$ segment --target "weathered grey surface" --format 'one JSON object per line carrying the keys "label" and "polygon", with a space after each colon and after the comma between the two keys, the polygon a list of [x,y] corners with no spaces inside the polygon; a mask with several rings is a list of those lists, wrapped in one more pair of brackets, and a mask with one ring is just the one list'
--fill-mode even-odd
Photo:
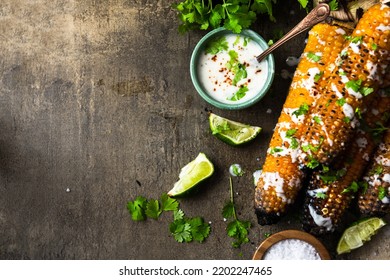
{"label": "weathered grey surface", "polygon": [[[252,172],[261,167],[271,134],[287,92],[290,80],[281,78],[282,69],[294,71],[283,62],[290,55],[299,56],[303,48],[302,37],[291,42],[276,52],[277,72],[272,90],[259,104],[243,111],[221,111],[206,104],[195,92],[189,76],[189,60],[193,47],[205,32],[194,32],[184,35],[178,35],[176,14],[170,7],[173,0],[2,0],[0,6],[0,259],[250,259],[266,233],[273,233],[282,229],[301,228],[295,214],[287,217],[278,225],[261,227],[257,224],[253,209],[253,193]],[[170,235],[167,227],[172,217],[166,213],[158,221],[132,222],[126,208],[127,201],[141,195],[154,199],[170,189],[177,178],[180,169],[201,151],[205,152],[215,164],[216,172],[200,193],[188,199],[181,200],[181,207],[188,216],[201,216],[211,222],[212,233],[205,243],[178,244]],[[240,163],[246,172],[244,176],[234,180],[237,207],[240,217],[251,221],[250,243],[233,250],[225,233],[225,224],[220,213],[229,196],[228,166],[235,162]],[[263,132],[256,141],[245,147],[233,148],[219,141],[209,133],[206,109],[227,117],[263,127]],[[390,230],[386,227],[369,244],[346,257],[354,259],[388,259],[390,250],[389,241]],[[289,7],[284,7],[277,24],[258,25],[253,28],[268,40],[276,26],[285,32],[305,15],[293,4],[296,14],[289,14]],[[334,253],[335,237],[324,241],[329,250]]]}

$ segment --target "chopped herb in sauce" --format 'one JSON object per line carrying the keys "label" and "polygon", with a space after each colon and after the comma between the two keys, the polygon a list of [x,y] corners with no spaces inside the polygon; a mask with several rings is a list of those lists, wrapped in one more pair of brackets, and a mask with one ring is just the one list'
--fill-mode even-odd
{"label": "chopped herb in sauce", "polygon": [[240,88],[229,100],[233,101],[237,101],[244,97],[245,97],[246,93],[248,90],[249,89],[245,86],[241,87]]}
{"label": "chopped herb in sauce", "polygon": [[373,43],[371,45],[372,50],[375,50],[373,51],[377,50],[377,46],[378,48],[377,44]]}
{"label": "chopped herb in sauce", "polygon": [[220,52],[225,50],[226,52],[228,49],[228,43],[225,36],[221,36],[223,37],[220,37],[215,40],[210,41],[210,42],[206,47],[205,52],[209,54],[216,54]]}

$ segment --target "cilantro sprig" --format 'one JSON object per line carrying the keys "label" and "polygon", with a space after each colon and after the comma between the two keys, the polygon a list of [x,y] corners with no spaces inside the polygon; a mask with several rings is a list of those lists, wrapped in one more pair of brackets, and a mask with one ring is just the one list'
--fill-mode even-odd
{"label": "cilantro sprig", "polygon": [[194,240],[201,243],[209,236],[210,230],[210,225],[204,222],[203,218],[199,217],[191,218],[186,217],[183,211],[181,209],[174,211],[174,221],[170,224],[169,229],[171,233],[174,237],[176,241],[181,243],[184,242],[190,242]]}
{"label": "cilantro sprig", "polygon": [[211,230],[210,225],[204,222],[203,218],[199,217],[190,218],[185,216],[184,212],[179,207],[179,203],[177,200],[170,197],[165,193],[161,195],[160,200],[154,199],[149,199],[149,200],[142,196],[138,196],[134,201],[128,201],[127,208],[133,221],[143,221],[149,218],[157,220],[162,213],[168,211],[173,211],[173,222],[170,223],[169,230],[177,242],[190,242],[194,240],[202,243],[209,235]]}
{"label": "cilantro sprig", "polygon": [[227,235],[235,239],[232,243],[233,248],[239,248],[242,244],[250,242],[248,236],[251,225],[250,221],[243,221],[238,218],[235,207],[233,191],[233,184],[232,179],[233,178],[229,177],[230,189],[230,201],[227,202],[223,208],[222,212],[222,216],[226,219],[234,219],[229,222],[226,228]]}

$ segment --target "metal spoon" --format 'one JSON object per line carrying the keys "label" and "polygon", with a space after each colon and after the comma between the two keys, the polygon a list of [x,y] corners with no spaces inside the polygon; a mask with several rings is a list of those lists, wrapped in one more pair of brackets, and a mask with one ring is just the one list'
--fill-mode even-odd
{"label": "metal spoon", "polygon": [[307,16],[292,29],[280,39],[269,48],[267,49],[256,58],[258,62],[261,62],[263,59],[277,48],[289,40],[301,33],[307,30],[316,24],[324,20],[329,16],[330,12],[329,5],[325,3],[321,3],[314,8]]}

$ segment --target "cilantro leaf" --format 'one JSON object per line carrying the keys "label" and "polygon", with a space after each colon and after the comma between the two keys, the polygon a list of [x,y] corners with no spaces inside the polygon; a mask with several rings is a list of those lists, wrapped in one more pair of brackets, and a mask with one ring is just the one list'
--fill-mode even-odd
{"label": "cilantro leaf", "polygon": [[160,199],[161,201],[161,209],[164,211],[174,211],[178,209],[179,204],[177,200],[170,197],[165,193],[163,194],[162,195]]}
{"label": "cilantro leaf", "polygon": [[184,242],[188,242],[192,241],[191,228],[190,224],[184,221],[186,220],[182,219],[179,219],[181,220],[176,220],[171,223],[169,227],[170,232],[172,233],[176,241],[180,242],[180,243]]}
{"label": "cilantro leaf", "polygon": [[180,220],[184,218],[184,212],[180,209],[176,210],[173,212],[174,221],[175,220]]}
{"label": "cilantro leaf", "polygon": [[312,52],[308,52],[307,55],[307,57],[311,60],[315,62],[317,62],[321,60],[321,55],[316,54]]}
{"label": "cilantro leaf", "polygon": [[325,73],[322,71],[318,72],[320,73],[315,74],[314,79],[315,82],[318,82],[323,75]]}
{"label": "cilantro leaf", "polygon": [[159,201],[154,199],[150,199],[147,203],[145,213],[148,217],[152,218],[157,220],[160,215],[162,212],[161,208],[160,207]]}
{"label": "cilantro leaf", "polygon": [[146,219],[145,212],[146,207],[147,203],[147,199],[141,196],[139,196],[133,201],[128,202],[127,206],[129,213],[130,211],[131,216],[134,221],[141,221]]}
{"label": "cilantro leaf", "polygon": [[227,219],[233,217],[234,215],[234,204],[230,201],[228,202],[227,202],[223,208],[222,212],[222,216]]}
{"label": "cilantro leaf", "polygon": [[340,105],[338,106],[342,106],[346,103],[346,99],[342,97],[343,98],[338,99],[336,102],[336,104]]}
{"label": "cilantro leaf", "polygon": [[318,116],[314,116],[313,119],[316,123],[321,124],[322,122],[321,118]]}
{"label": "cilantro leaf", "polygon": [[303,103],[299,108],[292,113],[294,115],[298,117],[299,116],[307,114],[309,110],[309,105],[305,103]]}
{"label": "cilantro leaf", "polygon": [[222,36],[215,39],[216,40],[211,40],[206,46],[205,51],[206,53],[214,55],[222,51],[227,51],[228,49],[228,43],[225,36]]}
{"label": "cilantro leaf", "polygon": [[203,219],[199,217],[198,217],[187,220],[189,225],[191,226],[190,230],[193,240],[197,241],[201,243],[202,242],[209,236],[210,232],[210,225],[206,223],[205,223]]}
{"label": "cilantro leaf", "polygon": [[361,86],[362,80],[360,79],[356,80],[351,80],[347,82],[345,86],[347,87],[345,88],[349,88],[351,89],[355,92],[359,92]]}
{"label": "cilantro leaf", "polygon": [[328,4],[330,8],[331,11],[335,11],[338,10],[339,6],[339,4],[337,0],[331,0]]}
{"label": "cilantro leaf", "polygon": [[297,1],[301,4],[302,8],[306,8],[309,1],[307,0],[299,0]]}
{"label": "cilantro leaf", "polygon": [[251,225],[252,224],[248,221],[232,220],[227,226],[226,230],[229,237],[233,237],[235,240],[232,244],[233,247],[236,248],[240,247],[241,244],[247,243],[249,242],[248,235],[248,229],[250,229]]}
{"label": "cilantro leaf", "polygon": [[387,191],[386,188],[382,187],[384,186],[379,186],[378,189],[378,199],[380,200],[384,199],[387,195]]}
{"label": "cilantro leaf", "polygon": [[270,150],[270,154],[272,155],[276,153],[282,152],[283,150],[283,148],[277,147],[272,147]]}
{"label": "cilantro leaf", "polygon": [[292,137],[297,131],[297,129],[289,129],[288,131],[287,129],[286,136],[287,137]]}
{"label": "cilantro leaf", "polygon": [[245,98],[246,93],[248,90],[249,89],[245,86],[242,86],[229,100],[233,101],[237,101],[243,98],[244,96]]}
{"label": "cilantro leaf", "polygon": [[316,192],[315,196],[318,198],[323,199],[325,199],[327,197],[326,193],[322,192]]}
{"label": "cilantro leaf", "polygon": [[355,181],[353,182],[341,192],[341,194],[348,193],[353,192],[351,193],[356,193],[358,191],[359,187],[360,187],[358,182]]}

